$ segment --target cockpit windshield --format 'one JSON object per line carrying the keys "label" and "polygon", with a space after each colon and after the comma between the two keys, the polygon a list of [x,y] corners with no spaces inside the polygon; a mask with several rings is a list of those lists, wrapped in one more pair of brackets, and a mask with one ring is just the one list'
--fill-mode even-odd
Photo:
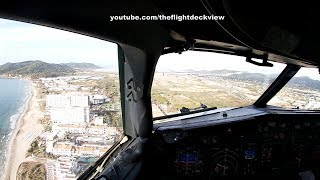
{"label": "cockpit windshield", "polygon": [[[194,110],[209,108],[240,107],[251,105],[257,100],[282,71],[285,68],[286,64],[272,62],[273,67],[258,66],[247,62],[244,57],[206,52],[199,52],[189,51],[182,54],[170,54],[161,56],[157,65],[152,88],[152,99],[153,117],[158,117],[186,112]],[[279,93],[276,97],[271,100],[269,104],[287,108],[294,108],[298,106],[309,107],[319,107],[316,105],[307,105],[309,101],[316,102],[317,96],[313,92],[318,92],[317,88],[320,83],[318,74],[313,72],[316,69],[301,69],[299,73],[287,84],[288,87]],[[288,93],[289,90],[296,93]]]}

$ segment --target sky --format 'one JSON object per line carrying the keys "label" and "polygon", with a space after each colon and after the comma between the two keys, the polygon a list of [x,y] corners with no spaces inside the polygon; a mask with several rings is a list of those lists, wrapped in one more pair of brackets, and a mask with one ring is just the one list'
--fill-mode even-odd
{"label": "sky", "polygon": [[181,54],[182,55],[176,54],[170,54],[161,56],[157,65],[157,68],[165,71],[172,71],[176,70],[183,71],[184,69],[203,70],[222,69],[226,69],[240,71],[246,71],[254,73],[259,73],[263,72],[266,74],[276,74],[280,72],[284,69],[285,65],[277,63],[274,64],[274,67],[270,68],[257,66],[246,62],[244,57],[216,53],[208,52],[202,52],[188,51]]}
{"label": "sky", "polygon": [[107,67],[117,65],[117,48],[116,44],[78,34],[47,27],[25,23],[14,21],[0,19],[0,65],[9,62],[19,62],[29,60],[40,60],[51,63],[76,62],[91,62],[97,65],[105,66]]}
{"label": "sky", "polygon": [[[247,62],[246,61],[245,57],[230,55],[208,52],[202,52],[188,51],[181,54],[182,55],[176,54],[170,54],[161,56],[157,65],[156,71],[165,71],[163,72],[170,71],[182,71],[188,69],[201,70],[225,69],[239,71],[244,71],[252,73],[273,74],[280,74],[283,69],[285,68],[286,64],[277,63],[275,62],[270,62],[275,66],[271,67],[265,67],[257,66]],[[301,68],[299,72],[294,76],[298,77],[303,76],[307,76],[311,78],[316,80],[320,80],[319,70],[315,68]]]}
{"label": "sky", "polygon": [[[78,34],[52,28],[26,23],[2,19],[0,19],[0,65],[9,62],[18,62],[30,60],[39,60],[51,63],[78,62],[89,62],[105,68],[117,69],[117,48],[116,44]],[[278,74],[284,69],[285,65],[277,63],[273,63],[275,67],[259,67],[246,62],[244,57],[220,54],[208,52],[193,52],[191,51],[180,54],[169,54],[161,56],[157,65],[156,71],[181,71],[189,69],[198,70],[229,69],[234,70],[268,74]],[[317,69],[308,69],[304,68],[295,76],[309,76],[310,78],[320,80],[320,76]]]}

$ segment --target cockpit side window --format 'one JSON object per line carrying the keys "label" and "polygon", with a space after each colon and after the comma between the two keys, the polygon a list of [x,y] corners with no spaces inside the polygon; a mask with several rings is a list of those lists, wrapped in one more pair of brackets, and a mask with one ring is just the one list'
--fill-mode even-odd
{"label": "cockpit side window", "polygon": [[81,174],[116,142],[120,139],[123,133],[121,115],[117,44],[108,42],[82,35],[47,27],[3,19],[0,19],[0,87],[0,132],[0,166],[6,170],[0,175],[4,180],[17,175],[17,179],[27,179],[31,178],[42,179],[49,177],[54,179],[75,178]]}

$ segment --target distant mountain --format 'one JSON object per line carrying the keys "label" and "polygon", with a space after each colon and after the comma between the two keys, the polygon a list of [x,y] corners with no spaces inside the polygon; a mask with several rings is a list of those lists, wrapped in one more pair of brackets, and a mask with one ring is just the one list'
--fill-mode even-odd
{"label": "distant mountain", "polygon": [[255,73],[243,72],[239,74],[233,74],[228,76],[228,78],[237,79],[235,80],[250,81],[256,81],[263,82],[267,79],[269,79],[273,81],[277,76],[273,74],[269,75],[262,74],[260,73]]}
{"label": "distant mountain", "polygon": [[102,68],[94,64],[90,63],[63,63],[60,65],[65,65],[75,69],[99,69]]}
{"label": "distant mountain", "polygon": [[230,70],[225,69],[213,70],[198,70],[188,69],[186,70],[181,71],[184,72],[195,73],[210,74],[222,74],[220,75],[232,73],[237,73],[240,71]]}
{"label": "distant mountain", "polygon": [[298,88],[301,87],[312,89],[320,89],[320,81],[318,80],[314,80],[306,76],[302,76],[300,77],[295,77],[288,82],[288,85],[291,86]]}
{"label": "distant mountain", "polygon": [[[199,71],[191,69],[187,69],[182,71],[183,72],[188,73],[205,74],[209,76],[217,76],[229,79],[241,81],[246,81],[254,83],[265,83],[270,84],[277,78],[278,74],[271,74],[253,73],[241,71],[230,70],[226,69],[212,70],[201,70]],[[287,87],[299,88],[306,89],[320,89],[320,81],[318,80],[314,80],[310,78],[307,76],[303,76],[301,77],[294,77],[290,80],[286,86]]]}
{"label": "distant mountain", "polygon": [[221,74],[221,75],[225,74],[229,74],[238,73],[239,71],[232,70],[222,69],[218,69],[220,70],[216,70],[204,71],[204,72],[208,73]]}
{"label": "distant mountain", "polygon": [[[234,79],[241,81],[249,81],[259,83],[265,83],[266,79],[268,82],[266,82],[270,84],[276,79],[277,75],[275,74],[267,75],[259,73],[252,73],[245,72],[238,74],[234,74],[227,76],[227,78]],[[289,87],[299,88],[310,89],[320,89],[320,81],[316,80],[314,80],[306,76],[301,76],[303,77],[294,77],[290,80],[286,86]]]}
{"label": "distant mountain", "polygon": [[36,60],[37,61],[27,61],[16,63],[7,63],[3,65],[0,66],[0,74],[5,75],[11,75],[16,76],[20,75],[33,78],[48,77],[55,77],[59,76],[70,75],[75,72],[71,67],[65,65],[57,64],[51,64]]}

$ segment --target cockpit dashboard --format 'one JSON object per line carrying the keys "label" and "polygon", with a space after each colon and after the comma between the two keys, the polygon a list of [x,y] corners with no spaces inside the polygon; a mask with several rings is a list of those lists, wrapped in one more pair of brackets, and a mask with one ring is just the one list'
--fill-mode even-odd
{"label": "cockpit dashboard", "polygon": [[[175,121],[155,125],[153,136],[150,142],[150,151],[149,155],[153,162],[151,166],[161,171],[161,179],[189,178],[194,179],[215,179],[218,177],[256,177],[270,179],[278,177],[284,177],[287,179],[302,179],[320,177],[320,120],[318,114],[302,114],[278,113],[266,112],[268,113],[257,112],[257,114],[250,116],[240,116],[247,119],[229,120],[236,117],[234,117],[211,120],[211,125],[207,126],[205,121],[201,121],[203,126],[195,126],[194,118],[189,119],[187,123],[180,120],[180,129]],[[188,127],[188,123],[192,123],[194,128]]]}

